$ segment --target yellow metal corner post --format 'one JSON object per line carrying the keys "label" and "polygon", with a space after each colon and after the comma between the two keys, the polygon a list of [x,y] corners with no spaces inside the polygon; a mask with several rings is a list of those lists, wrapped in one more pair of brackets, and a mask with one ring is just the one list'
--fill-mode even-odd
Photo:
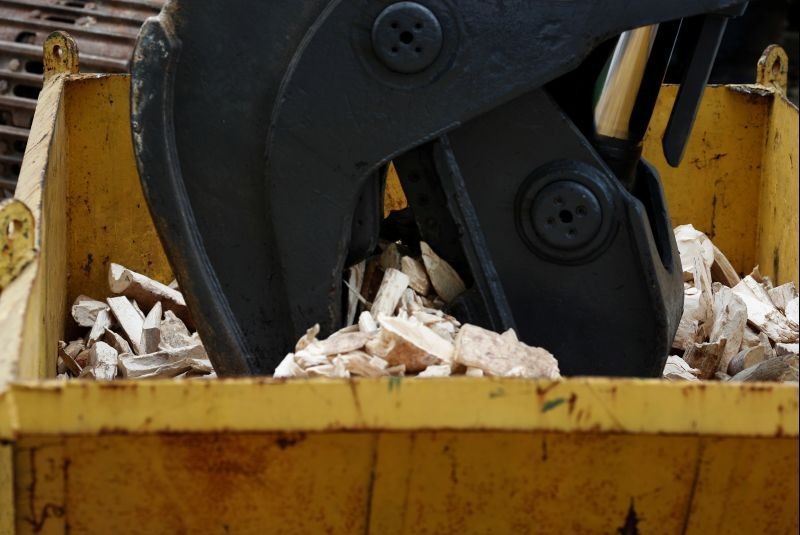
{"label": "yellow metal corner post", "polygon": [[763,142],[765,148],[761,168],[762,173],[757,222],[756,261],[762,273],[771,277],[776,284],[793,281],[798,285],[799,279],[798,234],[800,230],[798,222],[798,200],[800,193],[798,178],[798,159],[800,155],[798,144],[798,109],[781,94],[777,94],[772,102]]}
{"label": "yellow metal corner post", "polygon": [[15,196],[29,208],[34,222],[34,247],[38,252],[33,259],[0,296],[0,322],[0,391],[11,379],[51,377],[55,374],[55,360],[52,356],[58,339],[62,336],[66,311],[64,289],[66,281],[65,245],[66,241],[66,144],[63,136],[64,120],[62,92],[67,76],[77,71],[77,47],[68,35],[57,32],[48,37],[43,46],[44,62],[46,69],[45,83],[39,97],[21,170]]}
{"label": "yellow metal corner post", "polygon": [[757,261],[763,274],[770,275],[776,283],[792,281],[798,284],[798,234],[800,230],[798,223],[798,200],[800,193],[798,178],[798,160],[800,156],[798,144],[798,109],[785,97],[788,81],[788,55],[779,45],[769,45],[759,60],[757,70],[757,80],[760,85],[773,88],[775,95],[772,101],[763,145],[762,180],[760,192],[757,243]]}

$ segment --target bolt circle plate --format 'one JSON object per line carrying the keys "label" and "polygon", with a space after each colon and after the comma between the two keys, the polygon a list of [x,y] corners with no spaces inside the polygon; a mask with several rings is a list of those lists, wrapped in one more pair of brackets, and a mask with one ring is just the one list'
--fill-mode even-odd
{"label": "bolt circle plate", "polygon": [[418,3],[405,1],[392,4],[385,8],[374,21],[372,31],[372,42],[375,53],[382,63],[391,70],[399,73],[410,74],[422,71],[434,63],[443,46],[443,33],[439,21],[431,10]]}
{"label": "bolt circle plate", "polygon": [[531,251],[549,260],[568,264],[583,263],[597,256],[607,245],[615,227],[614,193],[603,173],[598,169],[585,163],[576,161],[558,161],[544,166],[531,173],[519,188],[515,202],[515,214],[518,233]]}
{"label": "bolt circle plate", "polygon": [[602,220],[602,212],[599,201],[589,188],[575,180],[555,180],[540,190],[531,204],[530,216],[534,229],[541,239],[553,247],[564,249],[575,249],[585,245],[592,240],[599,230]]}

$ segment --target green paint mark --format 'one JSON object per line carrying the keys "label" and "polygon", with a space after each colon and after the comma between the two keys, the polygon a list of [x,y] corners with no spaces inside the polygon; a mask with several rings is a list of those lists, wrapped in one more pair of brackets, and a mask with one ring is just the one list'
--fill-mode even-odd
{"label": "green paint mark", "polygon": [[541,409],[542,414],[551,410],[565,402],[565,398],[558,398],[545,402]]}
{"label": "green paint mark", "polygon": [[501,387],[500,387],[489,393],[489,397],[490,399],[494,399],[505,395],[505,390]]}
{"label": "green paint mark", "polygon": [[395,376],[393,376],[389,378],[388,389],[389,392],[396,388],[399,390],[401,383],[401,377]]}

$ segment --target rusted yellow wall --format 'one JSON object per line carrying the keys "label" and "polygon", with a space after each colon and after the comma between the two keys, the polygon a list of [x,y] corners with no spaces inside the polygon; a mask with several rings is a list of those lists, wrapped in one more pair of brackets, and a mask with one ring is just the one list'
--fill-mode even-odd
{"label": "rusted yellow wall", "polygon": [[645,142],[644,157],[656,166],[661,175],[674,227],[688,222],[707,234],[726,255],[737,270],[749,273],[756,262],[756,236],[764,136],[766,132],[769,108],[772,98],[733,91],[725,87],[710,87],[706,91],[680,168],[672,168],[664,161],[661,140],[677,90],[677,86],[665,86],[660,93],[658,103]]}
{"label": "rusted yellow wall", "polygon": [[0,325],[0,349],[6,348],[0,359],[13,359],[0,375],[0,389],[9,378],[25,378],[50,377],[55,374],[55,358],[45,358],[47,354],[55,354],[57,341],[62,337],[66,313],[66,304],[63,290],[67,274],[65,255],[65,236],[66,222],[64,206],[66,187],[65,179],[67,162],[66,146],[63,137],[54,133],[65,130],[64,105],[61,93],[64,86],[64,75],[57,75],[46,84],[40,95],[15,195],[31,209],[36,223],[36,244],[38,255],[13,284],[18,284],[19,288],[7,288],[10,297],[19,294],[15,303],[5,305],[25,321],[22,326],[10,327],[11,319],[5,328]]}
{"label": "rusted yellow wall", "polygon": [[324,380],[279,381],[253,378],[232,380],[89,382],[40,381],[14,385],[0,400],[0,411],[10,415],[7,426],[0,425],[0,439],[13,439],[14,490],[12,498],[17,533],[193,533],[197,532],[372,533],[379,535],[398,533],[615,533],[626,525],[643,533],[789,533],[798,524],[798,391],[796,385],[670,383],[656,380],[581,378],[558,381],[483,378]]}
{"label": "rusted yellow wall", "polygon": [[605,533],[791,533],[797,525],[797,481],[779,471],[797,469],[797,440],[729,439],[679,436],[430,431],[406,433],[255,433],[79,436],[22,439],[15,450],[19,476],[16,487],[17,533],[370,533],[374,534]]}
{"label": "rusted yellow wall", "polygon": [[784,99],[775,99],[772,105],[763,145],[764,151],[757,231],[757,261],[760,265],[762,273],[770,274],[779,283],[791,281],[798,283],[798,238],[800,231],[798,224],[798,203],[800,178],[798,166],[798,109]]}
{"label": "rusted yellow wall", "polygon": [[664,86],[645,143],[644,156],[656,166],[661,174],[674,225],[690,223],[707,234],[726,255],[738,271],[745,274],[758,264],[761,272],[779,283],[791,281],[798,283],[798,191],[797,168],[798,146],[798,112],[792,104],[767,89],[750,86],[720,86],[707,88],[682,165],[676,169],[666,164],[661,149],[661,139],[677,89],[673,86]]}
{"label": "rusted yellow wall", "polygon": [[15,520],[14,479],[14,446],[11,444],[0,444],[0,533],[10,533],[14,532]]}
{"label": "rusted yellow wall", "polygon": [[67,242],[68,268],[67,300],[70,304],[81,292],[101,299],[108,294],[107,274],[109,262],[118,263],[167,283],[172,279],[171,270],[149,215],[135,164],[130,126],[129,79],[128,75],[104,75],[100,77],[88,75],[70,81],[65,90],[67,147],[69,160],[68,173],[69,190],[64,209],[68,216]]}

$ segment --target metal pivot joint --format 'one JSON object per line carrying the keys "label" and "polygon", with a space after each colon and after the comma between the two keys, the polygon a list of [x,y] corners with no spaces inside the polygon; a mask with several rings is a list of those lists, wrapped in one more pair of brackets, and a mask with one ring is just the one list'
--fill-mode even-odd
{"label": "metal pivot joint", "polygon": [[429,67],[438,57],[443,45],[443,32],[438,19],[430,9],[416,2],[398,2],[387,7],[375,19],[372,30],[372,42],[375,53],[383,64],[392,71],[407,74],[417,73]]}
{"label": "metal pivot joint", "polygon": [[516,199],[517,230],[528,246],[533,252],[558,261],[572,262],[589,257],[601,248],[611,229],[610,223],[614,209],[612,199],[603,173],[582,162],[574,161],[563,161],[547,165],[533,172],[522,185]]}
{"label": "metal pivot joint", "polygon": [[602,211],[596,197],[589,189],[577,182],[569,180],[560,180],[549,185],[540,192],[534,200],[530,216],[537,233],[550,245],[563,249],[571,250],[584,245],[596,235],[602,221]]}

